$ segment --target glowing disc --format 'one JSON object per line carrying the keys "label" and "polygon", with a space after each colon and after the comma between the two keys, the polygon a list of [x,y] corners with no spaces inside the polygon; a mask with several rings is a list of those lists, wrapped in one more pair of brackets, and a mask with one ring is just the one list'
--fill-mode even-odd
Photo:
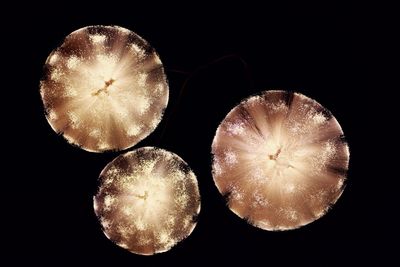
{"label": "glowing disc", "polygon": [[196,224],[196,220],[200,210],[200,198],[196,176],[182,159],[173,153],[160,149],[149,147],[145,147],[123,154],[107,165],[100,175],[100,184],[97,193],[94,197],[94,210],[102,226],[104,234],[117,245],[137,254],[149,255],[169,250],[178,242],[190,235]]}
{"label": "glowing disc", "polygon": [[260,228],[268,230],[285,230],[297,228],[307,224],[319,218],[325,214],[331,205],[335,203],[343,191],[349,159],[349,149],[343,137],[343,132],[339,124],[329,111],[313,100],[301,94],[282,91],[265,91],[259,95],[251,97],[243,101],[229,112],[218,128],[212,144],[213,161],[212,165],[214,181],[220,193],[226,197],[229,208],[236,214],[250,223]]}
{"label": "glowing disc", "polygon": [[40,84],[40,90],[45,109],[46,117],[49,123],[55,132],[60,133],[70,142],[88,151],[99,152],[110,150],[121,150],[131,147],[149,135],[156,127],[160,121],[168,100],[168,85],[161,61],[153,48],[142,38],[129,30],[116,26],[89,26],[73,32],[65,38],[64,42],[49,55],[45,63],[43,79]]}

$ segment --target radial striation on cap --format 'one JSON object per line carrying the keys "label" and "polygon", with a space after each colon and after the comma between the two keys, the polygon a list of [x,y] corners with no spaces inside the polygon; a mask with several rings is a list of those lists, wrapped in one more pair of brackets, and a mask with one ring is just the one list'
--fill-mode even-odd
{"label": "radial striation on cap", "polygon": [[222,195],[226,197],[229,208],[236,214],[257,227],[268,230],[285,230],[297,228],[307,224],[323,216],[342,194],[349,160],[349,150],[340,125],[330,112],[315,101],[301,94],[275,90],[262,92],[243,101],[229,112],[218,128],[212,144],[212,152],[213,156],[212,169],[215,184]]}
{"label": "radial striation on cap", "polygon": [[197,217],[200,211],[200,196],[196,176],[182,159],[173,153],[161,149],[150,147],[145,147],[123,154],[107,165],[100,175],[100,184],[97,193],[94,197],[94,210],[102,226],[103,232],[111,241],[133,253],[145,255],[149,255],[166,251],[191,234],[197,222]]}
{"label": "radial striation on cap", "polygon": [[46,117],[54,131],[63,135],[69,142],[78,146],[87,151],[98,152],[113,150],[121,150],[131,147],[149,135],[156,127],[160,121],[167,104],[169,92],[167,80],[159,57],[150,44],[133,32],[118,26],[89,26],[73,32],[65,38],[64,42],[49,55],[44,66],[44,74],[40,84],[40,92],[44,105]]}

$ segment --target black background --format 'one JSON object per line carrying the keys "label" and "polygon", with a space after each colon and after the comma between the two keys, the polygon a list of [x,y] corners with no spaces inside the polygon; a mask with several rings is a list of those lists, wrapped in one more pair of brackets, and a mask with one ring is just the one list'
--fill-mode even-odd
{"label": "black background", "polygon": [[[20,210],[13,209],[14,216],[23,215],[22,226],[28,232],[12,246],[40,266],[48,265],[57,266],[63,263],[118,266],[125,264],[136,266],[158,265],[211,264],[218,262],[226,265],[240,262],[268,264],[306,263],[319,266],[336,265],[349,259],[364,260],[375,256],[368,252],[375,234],[365,228],[373,227],[367,213],[366,188],[372,183],[363,167],[366,156],[362,149],[367,139],[360,127],[363,113],[361,106],[362,100],[358,80],[354,20],[354,10],[345,6],[328,5],[320,6],[294,5],[266,6],[240,5],[205,5],[193,2],[174,6],[153,3],[145,7],[130,3],[132,7],[110,3],[104,5],[98,4],[87,7],[73,6],[60,2],[47,10],[43,7],[34,7],[37,11],[27,14],[22,36],[14,33],[15,47],[24,48],[18,55],[25,59],[22,69],[26,78],[18,82],[24,89],[23,107],[27,115],[21,137],[16,133],[21,148],[15,148],[18,152],[27,154],[27,163],[19,165],[24,203]],[[66,35],[79,28],[97,24],[122,26],[135,32],[148,41],[159,53],[169,80],[170,100],[162,122],[150,136],[129,150],[145,146],[157,146],[178,154],[189,164],[197,176],[202,199],[202,206],[197,226],[191,235],[168,252],[148,257],[132,254],[116,246],[104,236],[93,212],[92,198],[96,190],[98,175],[105,165],[121,153],[90,153],[68,144],[62,137],[55,134],[45,119],[38,88],[44,62],[49,53],[61,43]],[[342,196],[332,210],[321,219],[297,230],[281,232],[268,232],[251,226],[230,211],[214,185],[211,174],[211,161],[210,148],[217,126],[227,113],[244,98],[266,89],[282,89],[300,92],[316,100],[331,111],[340,123],[349,143],[351,154],[347,186]]]}

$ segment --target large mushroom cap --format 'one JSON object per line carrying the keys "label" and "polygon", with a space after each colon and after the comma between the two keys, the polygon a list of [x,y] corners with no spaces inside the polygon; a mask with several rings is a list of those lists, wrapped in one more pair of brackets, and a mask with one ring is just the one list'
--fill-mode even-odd
{"label": "large mushroom cap", "polygon": [[243,101],[229,112],[218,128],[212,144],[213,164],[212,163],[214,181],[221,194],[226,196],[229,207],[234,213],[260,228],[268,230],[284,230],[297,228],[307,224],[323,216],[331,205],[335,203],[342,193],[349,159],[349,152],[347,144],[344,140],[342,130],[339,124],[329,111],[313,100],[301,94],[282,91],[266,91],[256,96],[253,96]]}
{"label": "large mushroom cap", "polygon": [[89,151],[97,152],[126,149],[136,144],[150,134],[156,127],[160,121],[168,100],[168,85],[160,59],[154,49],[142,38],[129,30],[116,26],[90,26],[75,31],[66,37],[63,43],[49,55],[46,61],[44,76],[40,85],[40,90],[46,113],[46,118],[51,126],[57,133],[61,133],[69,142]]}

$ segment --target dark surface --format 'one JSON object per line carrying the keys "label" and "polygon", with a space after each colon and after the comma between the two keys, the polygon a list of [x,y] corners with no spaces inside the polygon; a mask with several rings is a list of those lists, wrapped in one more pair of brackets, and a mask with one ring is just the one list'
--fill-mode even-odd
{"label": "dark surface", "polygon": [[[348,259],[373,256],[363,249],[369,247],[374,234],[365,235],[364,230],[369,221],[366,209],[365,189],[371,182],[365,175],[362,149],[366,140],[359,126],[364,122],[360,119],[362,98],[358,87],[354,37],[350,9],[334,6],[246,7],[238,6],[208,7],[193,3],[182,11],[166,6],[154,12],[150,9],[117,7],[124,11],[112,12],[112,6],[83,8],[62,11],[64,3],[52,11],[32,12],[30,22],[24,26],[26,35],[14,45],[29,45],[22,55],[26,61],[23,67],[27,74],[23,81],[24,106],[27,110],[25,137],[22,145],[29,154],[29,175],[24,175],[25,205],[22,223],[29,233],[24,236],[28,246],[21,240],[13,245],[39,266],[49,265],[56,266],[65,262],[78,264],[118,266],[124,264],[128,266],[202,264],[210,265],[217,261],[225,265],[246,261],[263,265],[307,262],[319,266],[334,265]],[[192,235],[168,252],[149,257],[134,255],[115,245],[104,236],[93,212],[92,197],[96,191],[98,175],[105,165],[120,153],[99,154],[86,152],[68,144],[63,138],[55,134],[45,119],[38,89],[43,64],[51,51],[60,44],[65,36],[78,28],[97,24],[123,26],[137,33],[148,41],[158,52],[165,67],[170,86],[170,101],[162,122],[152,134],[134,147],[155,146],[174,152],[183,158],[197,175],[202,199],[202,207],[197,226]],[[313,98],[331,111],[340,123],[348,140],[351,153],[347,187],[338,202],[328,214],[315,222],[297,230],[282,232],[268,232],[251,226],[232,213],[225,205],[212,180],[210,148],[218,124],[235,105],[250,95],[269,88],[294,90]]]}

